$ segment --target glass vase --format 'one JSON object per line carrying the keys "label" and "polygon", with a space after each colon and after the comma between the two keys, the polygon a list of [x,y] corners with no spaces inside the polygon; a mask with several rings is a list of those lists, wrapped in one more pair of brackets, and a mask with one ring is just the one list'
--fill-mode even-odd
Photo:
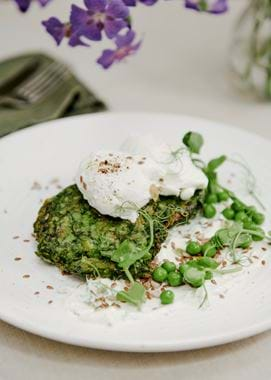
{"label": "glass vase", "polygon": [[231,51],[231,66],[235,82],[239,89],[250,93],[258,97],[271,100],[271,0],[250,0],[245,10],[242,14],[238,21],[234,32],[234,36]]}

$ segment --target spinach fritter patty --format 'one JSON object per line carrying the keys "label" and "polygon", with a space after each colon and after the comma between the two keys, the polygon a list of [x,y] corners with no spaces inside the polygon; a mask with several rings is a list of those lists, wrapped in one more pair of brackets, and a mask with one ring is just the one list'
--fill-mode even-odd
{"label": "spinach fritter patty", "polygon": [[162,243],[166,238],[169,228],[177,224],[185,224],[194,216],[201,207],[202,192],[198,192],[190,201],[183,201],[176,197],[161,197],[157,202],[151,201],[142,211],[135,224],[129,221],[102,215],[88,204],[83,198],[76,185],[71,185],[52,198],[46,200],[40,210],[34,226],[34,231],[38,244],[36,254],[45,261],[59,267],[62,271],[78,275],[83,277],[87,275],[95,279],[98,273],[103,277],[115,279],[127,277],[117,264],[110,260],[110,256],[125,239],[133,242],[139,247],[145,248],[148,244],[150,237],[150,224],[142,214],[147,213],[154,220],[154,244],[149,253],[131,267],[131,272],[135,278],[141,278],[151,273],[150,262],[159,250]]}

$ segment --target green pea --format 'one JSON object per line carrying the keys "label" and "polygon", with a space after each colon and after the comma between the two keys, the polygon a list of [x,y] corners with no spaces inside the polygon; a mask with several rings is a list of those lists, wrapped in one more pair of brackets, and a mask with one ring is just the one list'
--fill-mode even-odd
{"label": "green pea", "polygon": [[176,270],[176,264],[168,260],[166,260],[162,265],[162,266],[168,273]]}
{"label": "green pea", "polygon": [[169,304],[173,303],[174,299],[175,296],[173,291],[169,290],[164,290],[160,295],[160,299],[162,304]]}
{"label": "green pea", "polygon": [[183,275],[186,270],[190,267],[194,267],[197,268],[199,267],[197,263],[197,260],[191,260],[186,263],[181,265],[180,264],[179,270],[182,275]]}
{"label": "green pea", "polygon": [[207,196],[205,200],[205,203],[209,204],[216,203],[217,203],[218,199],[216,194],[211,194],[207,195]]}
{"label": "green pea", "polygon": [[179,286],[181,285],[183,281],[183,277],[180,272],[170,272],[168,275],[167,280],[169,285],[174,287]]}
{"label": "green pea", "polygon": [[186,248],[186,252],[190,254],[191,255],[196,255],[200,253],[201,251],[201,246],[198,242],[194,241],[190,241],[187,245]]}
{"label": "green pea", "polygon": [[205,280],[211,280],[213,277],[213,273],[210,271],[205,271]]}
{"label": "green pea", "polygon": [[226,191],[222,191],[218,193],[217,192],[218,201],[220,202],[227,201],[229,198],[229,196],[227,192]]}
{"label": "green pea", "polygon": [[251,234],[253,240],[256,241],[262,241],[265,237],[265,233],[263,229],[259,227],[256,227],[252,229],[256,234],[257,232],[257,235],[253,234]]}
{"label": "green pea", "polygon": [[252,216],[254,213],[257,213],[257,210],[255,206],[248,206],[246,209],[248,215]]}
{"label": "green pea", "polygon": [[256,212],[256,214],[255,212],[252,216],[252,219],[255,224],[260,225],[264,223],[265,218],[264,214]]}
{"label": "green pea", "polygon": [[168,274],[166,270],[165,269],[161,267],[158,267],[153,271],[152,276],[153,280],[157,282],[161,283],[166,280]]}
{"label": "green pea", "polygon": [[253,230],[256,228],[257,228],[257,227],[249,217],[248,219],[243,222],[243,225],[244,229]]}
{"label": "green pea", "polygon": [[203,207],[203,213],[205,217],[209,219],[214,217],[216,215],[216,211],[215,207],[211,204],[205,204]]}
{"label": "green pea", "polygon": [[232,203],[231,207],[234,211],[238,212],[244,210],[244,206],[243,205],[240,201],[236,200]]}
{"label": "green pea", "polygon": [[234,218],[235,214],[234,210],[233,209],[228,207],[229,208],[225,208],[222,212],[223,215],[226,219],[231,220]]}
{"label": "green pea", "polygon": [[235,216],[235,221],[239,222],[243,222],[247,217],[247,215],[244,211],[240,211],[236,213]]}
{"label": "green pea", "polygon": [[184,272],[184,277],[185,281],[193,287],[199,287],[203,285],[205,280],[205,271],[202,271],[196,268],[191,267],[187,267],[189,268]]}
{"label": "green pea", "polygon": [[215,244],[210,241],[208,242],[206,242],[202,247],[202,252],[204,256],[211,257],[215,256],[215,255],[217,251]]}
{"label": "green pea", "polygon": [[216,269],[219,265],[219,263],[215,260],[209,257],[201,257],[203,258],[199,258],[197,261],[200,266],[212,269]]}

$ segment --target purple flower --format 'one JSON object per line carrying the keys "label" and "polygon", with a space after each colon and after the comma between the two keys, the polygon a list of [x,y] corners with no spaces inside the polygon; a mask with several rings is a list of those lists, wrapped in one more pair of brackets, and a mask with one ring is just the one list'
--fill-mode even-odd
{"label": "purple flower", "polygon": [[134,38],[135,40],[135,35],[134,31],[130,30],[123,36],[119,35],[115,38],[116,47],[118,47],[114,50],[108,49],[104,50],[101,56],[97,61],[100,65],[101,65],[106,69],[110,67],[114,62],[118,62],[124,59],[124,58],[133,54],[138,50],[141,44],[141,41],[134,44],[133,45]]}
{"label": "purple flower", "polygon": [[62,42],[63,38],[69,35],[70,33],[70,26],[71,25],[62,23],[60,20],[54,17],[50,17],[47,21],[43,21],[42,24],[46,29],[49,34],[54,38],[58,46]]}
{"label": "purple flower", "polygon": [[[17,4],[19,8],[22,12],[26,12],[28,9],[32,1],[33,0],[15,0],[15,1]],[[46,3],[50,3],[48,2],[52,0],[38,0],[38,2],[39,2],[41,6],[44,6],[48,4]]]}
{"label": "purple flower", "polygon": [[71,26],[71,34],[70,45],[75,46],[78,44],[84,44],[81,39],[82,36],[90,40],[97,41],[102,40],[102,30],[104,30],[107,37],[111,39],[115,37],[122,29],[128,26],[127,18],[129,15],[129,10],[122,0],[83,0],[87,9],[86,10],[81,8],[76,5],[72,5],[70,20]]}
{"label": "purple flower", "polygon": [[209,13],[218,14],[226,12],[228,9],[228,0],[185,0],[185,7],[199,11],[204,11]]}
{"label": "purple flower", "polygon": [[128,6],[136,6],[138,1],[148,6],[151,6],[155,4],[158,0],[123,0],[124,3]]}

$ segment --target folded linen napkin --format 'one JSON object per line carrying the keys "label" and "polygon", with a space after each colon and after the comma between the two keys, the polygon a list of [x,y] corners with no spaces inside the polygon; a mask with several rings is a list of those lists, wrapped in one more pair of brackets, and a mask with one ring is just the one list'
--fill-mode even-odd
{"label": "folded linen napkin", "polygon": [[105,104],[100,100],[75,77],[70,70],[58,83],[47,95],[35,102],[31,102],[23,101],[16,96],[16,90],[31,77],[42,72],[56,60],[44,54],[35,53],[12,58],[0,63],[0,137],[34,124],[59,118],[81,114],[101,111],[106,109]]}

